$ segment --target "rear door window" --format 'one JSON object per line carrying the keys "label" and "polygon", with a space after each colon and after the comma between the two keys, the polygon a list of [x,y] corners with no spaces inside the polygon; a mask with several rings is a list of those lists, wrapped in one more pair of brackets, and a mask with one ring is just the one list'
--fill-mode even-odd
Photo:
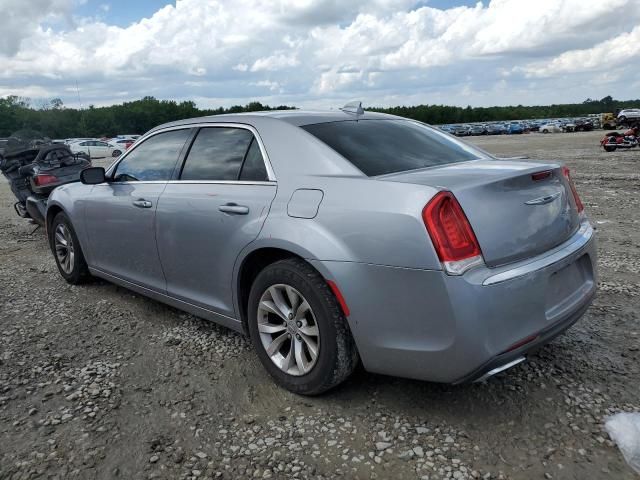
{"label": "rear door window", "polygon": [[307,125],[301,127],[336,151],[368,176],[374,176],[459,162],[489,157],[483,152],[442,132],[423,124],[407,120],[348,120]]}
{"label": "rear door window", "polygon": [[250,147],[255,142],[252,132],[244,128],[221,127],[206,127],[199,130],[187,156],[180,178],[182,180],[235,181],[239,179],[246,158],[249,158],[251,164],[247,166],[247,176],[253,176],[258,175],[256,163],[259,161],[264,163],[260,154],[259,160]]}

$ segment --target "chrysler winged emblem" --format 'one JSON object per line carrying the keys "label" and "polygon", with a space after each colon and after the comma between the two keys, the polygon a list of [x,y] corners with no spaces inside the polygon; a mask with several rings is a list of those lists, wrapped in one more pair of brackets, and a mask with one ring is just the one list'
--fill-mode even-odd
{"label": "chrysler winged emblem", "polygon": [[526,205],[542,205],[547,204],[551,202],[560,196],[562,194],[559,192],[553,194],[533,199],[525,202]]}

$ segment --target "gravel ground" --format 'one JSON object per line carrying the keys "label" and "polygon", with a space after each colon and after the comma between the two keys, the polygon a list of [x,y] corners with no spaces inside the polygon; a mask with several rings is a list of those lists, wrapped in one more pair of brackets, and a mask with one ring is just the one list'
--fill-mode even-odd
{"label": "gravel ground", "polygon": [[270,381],[244,337],[100,280],[81,288],[67,285],[58,274],[42,232],[14,214],[8,184],[0,183],[0,478],[370,478],[437,479],[450,478],[637,479],[603,429],[603,419],[612,412],[640,410],[640,306],[639,151],[604,153],[597,144],[601,132],[476,138],[471,141],[499,155],[522,155],[563,160],[570,166],[590,216],[598,231],[601,275],[599,296],[581,321],[529,361],[485,383],[454,387],[374,375],[359,370],[345,385],[319,398],[303,398],[279,389]]}

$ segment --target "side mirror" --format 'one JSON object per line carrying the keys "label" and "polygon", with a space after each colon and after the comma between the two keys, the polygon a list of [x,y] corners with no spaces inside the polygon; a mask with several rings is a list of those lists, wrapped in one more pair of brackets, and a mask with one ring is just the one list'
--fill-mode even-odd
{"label": "side mirror", "polygon": [[106,181],[105,176],[105,169],[102,167],[90,167],[86,168],[80,172],[80,179],[83,184],[92,185],[103,183]]}

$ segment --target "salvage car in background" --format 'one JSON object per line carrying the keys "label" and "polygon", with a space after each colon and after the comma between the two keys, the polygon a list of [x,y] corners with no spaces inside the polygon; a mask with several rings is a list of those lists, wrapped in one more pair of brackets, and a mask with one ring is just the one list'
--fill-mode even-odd
{"label": "salvage car in background", "polygon": [[524,128],[522,124],[518,122],[512,122],[506,125],[508,134],[520,134],[524,133]]}
{"label": "salvage car in background", "polygon": [[114,138],[109,140],[108,139],[107,143],[116,149],[122,152],[126,150],[133,144],[135,140],[128,138]]}
{"label": "salvage car in background", "polygon": [[549,124],[541,125],[539,128],[539,132],[544,134],[553,133],[562,133],[563,131],[562,127],[555,123],[547,123]]}
{"label": "salvage car in background", "polygon": [[636,123],[640,123],[640,109],[636,108],[630,109],[624,109],[619,112],[617,116],[617,125],[635,125]]}
{"label": "salvage car in background", "polygon": [[577,322],[591,302],[596,288],[596,249],[592,230],[567,168],[557,163],[499,160],[426,124],[394,116],[367,112],[352,103],[338,112],[277,111],[205,117],[178,121],[152,129],[110,167],[84,169],[80,183],[61,186],[52,193],[47,210],[47,230],[52,251],[62,277],[73,284],[98,276],[202,317],[249,334],[261,363],[279,384],[298,394],[319,394],[347,379],[360,360],[368,371],[432,381],[458,383],[486,378],[521,362],[529,353]]}
{"label": "salvage car in background", "polygon": [[119,156],[127,149],[124,147],[118,147],[103,141],[97,140],[83,140],[69,143],[69,147],[73,153],[85,153],[92,159],[115,157]]}
{"label": "salvage car in background", "polygon": [[40,225],[44,225],[44,218],[48,196],[56,187],[71,182],[78,181],[81,170],[91,165],[89,158],[82,154],[73,154],[66,145],[58,144],[41,145],[31,139],[14,138],[8,139],[4,151],[0,158],[0,171],[8,181],[13,194],[17,200],[14,204],[14,209],[19,216],[31,219]]}

